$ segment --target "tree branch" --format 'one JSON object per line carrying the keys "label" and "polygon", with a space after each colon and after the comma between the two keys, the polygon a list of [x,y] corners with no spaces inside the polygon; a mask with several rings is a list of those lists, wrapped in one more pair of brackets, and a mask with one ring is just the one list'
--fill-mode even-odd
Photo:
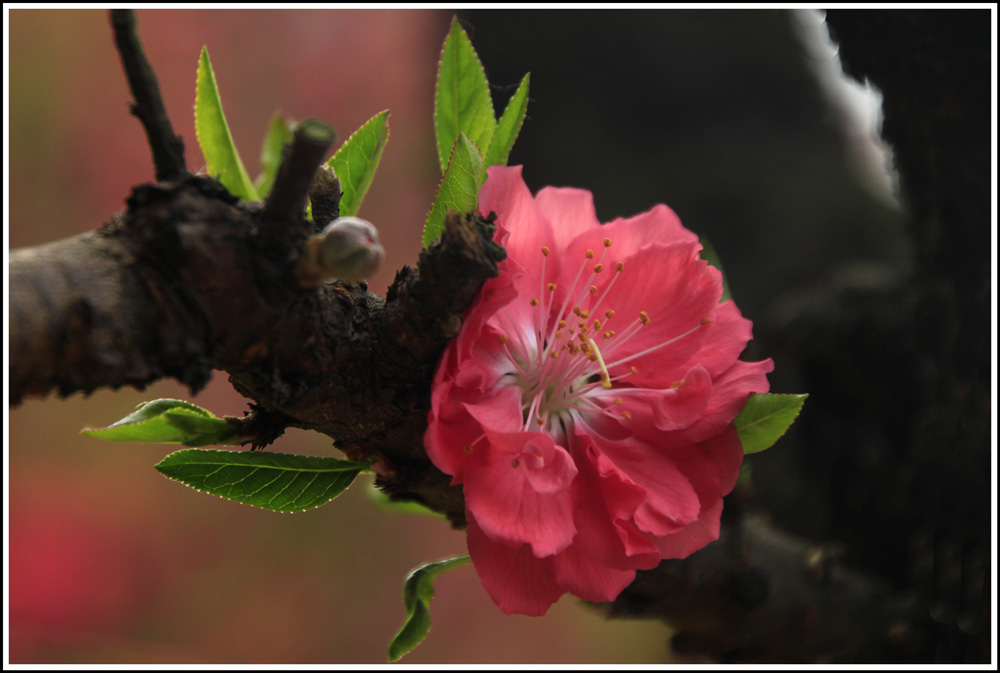
{"label": "tree branch", "polygon": [[156,180],[163,181],[178,179],[187,173],[184,157],[184,147],[182,139],[175,135],[165,109],[154,72],[146,58],[136,33],[135,11],[131,9],[114,9],[109,12],[116,43],[135,103],[130,105],[131,113],[139,118],[145,130],[153,156]]}
{"label": "tree branch", "polygon": [[612,603],[600,606],[609,617],[658,618],[678,629],[671,642],[672,650],[681,657],[724,663],[776,663],[925,662],[933,659],[933,624],[923,604],[908,592],[895,592],[879,579],[842,566],[835,548],[806,542],[778,531],[762,519],[727,511],[720,540],[682,560],[667,560],[651,571],[639,571],[636,580]]}
{"label": "tree branch", "polygon": [[335,132],[330,126],[320,120],[310,119],[299,124],[294,131],[293,142],[287,146],[270,193],[265,204],[261,224],[264,236],[279,244],[287,240],[295,240],[303,231],[308,235],[316,229],[304,220],[305,204],[319,166],[326,152],[335,140]]}

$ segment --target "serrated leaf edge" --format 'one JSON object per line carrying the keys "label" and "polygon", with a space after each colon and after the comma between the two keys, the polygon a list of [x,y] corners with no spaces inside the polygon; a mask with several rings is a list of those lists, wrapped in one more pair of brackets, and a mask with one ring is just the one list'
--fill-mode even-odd
{"label": "serrated leaf edge", "polygon": [[[805,400],[809,397],[808,393],[798,394],[758,393],[750,393],[751,396],[765,395],[769,397],[799,398],[799,403],[792,418],[788,422],[783,430],[776,436],[772,442],[761,448],[749,452],[744,449],[744,454],[748,455],[761,452],[768,449],[776,443],[785,434],[801,413]],[[738,434],[743,430],[753,427],[768,419],[773,417],[778,414],[791,408],[791,406],[778,412],[772,413],[757,419],[752,423],[741,427],[736,427],[736,419],[733,420]],[[751,399],[749,395],[748,397],[747,403],[744,404],[744,410]],[[743,413],[743,409],[738,416]],[[742,437],[740,439],[742,445]]]}
{"label": "serrated leaf edge", "polygon": [[[358,135],[382,116],[384,136],[380,131],[381,139],[374,154],[368,159],[369,163],[375,162],[375,167],[371,172],[371,177],[362,191],[356,189],[351,204],[352,208],[345,209],[342,200],[340,214],[344,216],[356,215],[372,181],[383,151],[387,145],[390,133],[390,129],[388,119],[390,115],[389,108],[381,111],[369,119],[351,134],[348,138],[327,162],[327,165],[336,170],[335,162],[340,155]],[[346,177],[337,172],[337,176],[340,181],[342,192]],[[349,174],[346,179],[350,182]],[[355,187],[352,182],[352,189]]]}
{"label": "serrated leaf edge", "polygon": [[[203,62],[206,67],[206,76],[211,84],[211,91],[216,100],[222,124],[222,129],[232,151],[236,164],[237,181],[243,184],[238,186],[243,193],[233,193],[244,201],[257,201],[259,197],[241,159],[228,125],[222,105],[218,86],[210,60],[207,45],[203,45],[196,76],[196,97],[194,109],[196,138],[207,165],[209,159],[205,152],[201,137],[201,130],[199,126],[199,102],[201,98],[200,76]],[[215,176],[221,183],[223,176],[223,172]]]}
{"label": "serrated leaf edge", "polygon": [[[435,146],[443,174],[447,169],[442,150],[438,119],[440,111],[439,102],[439,91],[441,84],[442,67],[446,53],[452,41],[464,41],[473,56],[483,80],[486,84],[486,99],[489,105],[490,113],[487,117],[492,126],[492,131],[488,140],[492,140],[492,135],[496,129],[496,119],[489,87],[489,82],[483,64],[468,35],[455,15],[453,19],[439,55],[434,100],[434,113],[433,117],[435,133]],[[457,103],[458,99],[457,93],[455,97]],[[462,133],[461,127],[457,132]],[[470,139],[475,143],[477,139]],[[459,126],[456,118],[456,127]],[[459,49],[456,45],[453,49]]]}
{"label": "serrated leaf edge", "polygon": [[[175,458],[178,454],[194,452],[202,453],[233,454],[246,454],[246,451],[233,451],[209,449],[188,448],[171,453],[164,457],[161,462],[154,466],[164,477],[177,482],[197,492],[215,496],[221,499],[241,505],[248,506],[271,512],[292,514],[312,510],[327,504],[347,490],[356,478],[368,465],[364,463],[354,463],[360,468],[348,484],[335,495],[314,505],[292,510],[270,508],[255,504],[238,500],[210,491],[199,488],[188,483],[177,477],[170,475],[163,471],[162,466],[164,462],[171,458]],[[274,452],[258,452],[251,454],[257,456],[275,455],[288,456],[298,456],[302,454],[290,454]],[[303,470],[270,466],[270,469],[284,469],[297,472],[305,472],[309,470]],[[264,465],[253,469],[266,469]],[[350,463],[353,461],[339,461],[343,463]],[[234,464],[226,463],[227,467]]]}
{"label": "serrated leaf edge", "polygon": [[[448,178],[459,142],[463,140],[473,147],[482,162],[482,154],[477,145],[461,132],[453,145],[447,168],[441,178],[435,191],[435,195],[430,208],[425,217],[425,222],[422,235],[423,244],[425,248],[438,238],[443,231],[438,233],[434,238],[428,240],[428,230],[430,223],[430,218],[437,205],[441,190]],[[478,188],[481,183],[477,182],[476,200],[478,204]],[[478,179],[478,175],[474,175],[473,178]],[[482,168],[480,163],[480,173]]]}

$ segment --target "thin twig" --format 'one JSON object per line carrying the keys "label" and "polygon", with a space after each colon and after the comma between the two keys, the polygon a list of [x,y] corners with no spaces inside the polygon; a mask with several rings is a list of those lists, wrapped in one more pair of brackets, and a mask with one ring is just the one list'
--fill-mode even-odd
{"label": "thin twig", "polygon": [[109,12],[114,31],[115,40],[135,103],[130,104],[131,113],[140,120],[145,130],[153,157],[156,180],[161,181],[176,179],[188,173],[184,158],[184,147],[182,139],[174,133],[163,103],[156,77],[143,51],[136,33],[135,11],[131,9],[114,9]]}
{"label": "thin twig", "polygon": [[303,215],[308,194],[324,155],[335,140],[335,132],[328,124],[316,119],[309,119],[299,124],[295,129],[293,142],[286,147],[274,184],[265,204],[262,216],[262,224],[265,235],[277,240],[288,240],[295,222],[304,221]]}

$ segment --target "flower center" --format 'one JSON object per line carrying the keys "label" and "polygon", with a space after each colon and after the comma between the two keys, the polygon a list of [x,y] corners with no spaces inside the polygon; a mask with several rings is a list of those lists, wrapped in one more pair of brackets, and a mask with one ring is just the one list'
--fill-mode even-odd
{"label": "flower center", "polygon": [[[593,250],[587,250],[582,263],[560,304],[555,303],[557,283],[545,283],[545,261],[551,252],[547,246],[542,248],[541,284],[538,296],[530,299],[533,330],[518,329],[514,319],[506,309],[496,315],[502,332],[500,338],[513,369],[501,379],[501,385],[517,385],[521,391],[523,430],[545,430],[562,440],[575,420],[585,414],[597,413],[630,418],[624,398],[641,390],[623,381],[638,371],[633,366],[623,372],[620,366],[684,338],[709,321],[705,318],[700,325],[670,340],[638,353],[623,350],[628,342],[652,321],[645,310],[635,316],[619,316],[606,299],[618,278],[625,271],[622,261],[613,264],[613,274],[600,294],[596,282],[599,275],[606,272],[603,262],[613,241],[606,237],[600,256],[595,263]],[[612,368],[620,373],[612,377]]]}

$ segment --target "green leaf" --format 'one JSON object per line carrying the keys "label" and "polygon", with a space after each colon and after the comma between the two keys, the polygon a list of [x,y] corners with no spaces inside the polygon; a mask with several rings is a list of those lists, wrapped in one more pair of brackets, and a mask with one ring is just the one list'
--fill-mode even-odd
{"label": "green leaf", "polygon": [[415,501],[399,501],[391,500],[387,494],[375,486],[374,483],[370,483],[366,490],[369,497],[377,506],[384,510],[402,513],[429,516],[442,519],[446,518],[444,515],[425,506]]}
{"label": "green leaf", "polygon": [[205,159],[208,173],[219,180],[231,193],[245,201],[257,201],[259,197],[251,182],[237,151],[223,112],[218,89],[209,58],[207,47],[203,47],[197,73],[195,109],[195,126],[197,139]]}
{"label": "green leaf", "polygon": [[186,449],[168,455],[154,467],[166,476],[198,490],[249,505],[280,512],[296,512],[320,506],[342,493],[368,464],[322,457],[255,451],[233,451]]}
{"label": "green leaf", "polygon": [[731,298],[731,294],[725,273],[716,251],[706,238],[700,237],[699,241],[703,247],[700,254],[701,258],[717,269],[722,273],[723,292],[720,299],[721,303]]}
{"label": "green leaf", "polygon": [[269,193],[274,181],[282,157],[284,146],[293,142],[293,135],[294,121],[280,114],[275,114],[272,119],[263,143],[260,158],[262,172],[258,177],[254,185],[260,199],[264,199]]}
{"label": "green leaf", "polygon": [[488,147],[496,125],[489,85],[482,65],[467,35],[458,22],[457,17],[453,17],[451,27],[442,49],[436,86],[434,119],[437,144],[442,172],[446,170],[453,145],[460,133],[464,133],[478,148]]}
{"label": "green leaf", "polygon": [[388,646],[388,662],[397,661],[411,651],[425,639],[431,627],[429,604],[434,595],[433,580],[442,572],[466,564],[471,559],[468,555],[425,564],[411,571],[405,580],[403,596],[407,617],[402,627]]}
{"label": "green leaf", "polygon": [[486,179],[486,168],[495,165],[506,165],[511,150],[522,127],[526,114],[530,74],[525,75],[515,93],[510,100],[498,122],[494,133],[485,154],[483,165],[482,182]]}
{"label": "green leaf", "polygon": [[373,178],[383,150],[389,137],[388,110],[384,110],[373,117],[350,136],[327,163],[333,168],[341,185],[340,216],[352,216],[356,214]]}
{"label": "green leaf", "polygon": [[189,446],[201,446],[211,444],[229,444],[237,442],[238,434],[236,428],[210,412],[186,401],[173,399],[160,399],[139,404],[137,410],[113,424],[104,428],[86,428],[80,433],[97,438],[114,441],[146,443],[180,443]]}
{"label": "green leaf", "polygon": [[761,393],[750,393],[743,409],[733,422],[735,426],[744,449],[745,454],[760,452],[772,446],[786,431],[797,417],[808,394],[792,395]]}
{"label": "green leaf", "polygon": [[444,222],[448,210],[464,213],[475,211],[478,203],[479,177],[482,164],[482,159],[478,148],[464,133],[460,133],[452,150],[448,166],[437,190],[434,201],[426,219],[423,235],[423,243],[425,248],[440,236],[444,229]]}

